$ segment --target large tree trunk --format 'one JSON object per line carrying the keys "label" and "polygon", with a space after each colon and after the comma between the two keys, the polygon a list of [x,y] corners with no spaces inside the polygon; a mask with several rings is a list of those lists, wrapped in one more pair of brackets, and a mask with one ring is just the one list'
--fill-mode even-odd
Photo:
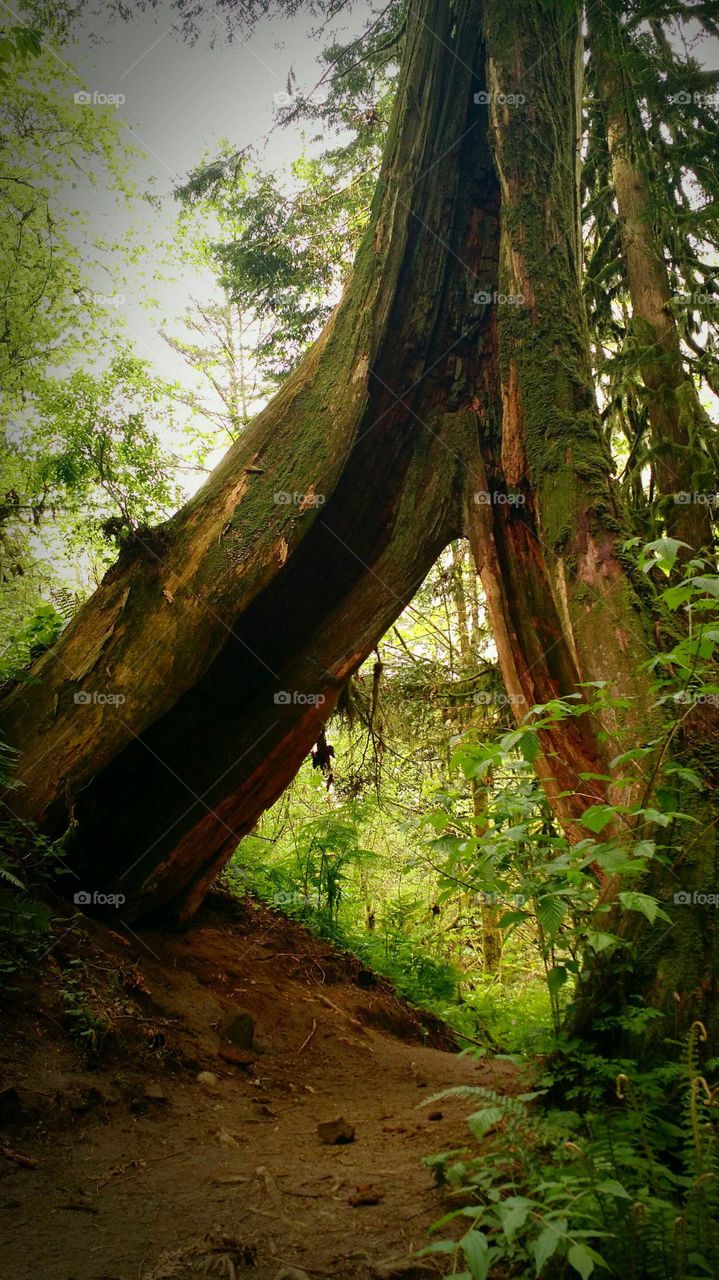
{"label": "large tree trunk", "polygon": [[[593,391],[587,327],[581,292],[581,251],[577,166],[582,75],[579,16],[563,4],[528,4],[516,15],[499,0],[487,0],[485,16],[492,144],[501,192],[500,297],[523,300],[497,305],[497,380],[500,404],[486,406],[480,448],[472,461],[476,501],[468,511],[468,527],[484,589],[505,683],[520,718],[533,705],[577,689],[582,681],[607,680],[617,694],[631,698],[636,709],[631,724],[608,715],[603,740],[590,716],[563,721],[545,736],[541,772],[556,812],[571,831],[578,812],[605,793],[601,783],[579,777],[584,773],[608,774],[608,761],[649,725],[646,682],[636,656],[649,653],[650,613],[623,564],[621,548],[625,533],[612,478],[612,464],[604,445]],[[521,107],[504,104],[511,94],[525,96]]]}
{"label": "large tree trunk", "polygon": [[[539,770],[555,812],[570,835],[586,836],[573,819],[596,794],[626,804],[646,797],[647,775],[638,771],[634,787],[587,777],[593,773],[612,777],[611,759],[629,746],[647,743],[658,731],[646,663],[654,655],[662,621],[649,585],[627,569],[622,547],[626,532],[603,448],[592,383],[588,336],[581,296],[577,163],[580,151],[581,41],[578,18],[564,4],[531,3],[516,11],[499,0],[487,0],[485,18],[494,156],[501,189],[500,292],[524,297],[526,306],[497,306],[501,429],[490,423],[477,459],[477,489],[521,494],[523,504],[492,503],[477,506],[469,523],[505,682],[519,709],[578,688],[583,682],[605,681],[613,695],[627,698],[628,709],[563,721],[544,738]],[[712,906],[673,907],[676,890],[707,892],[715,888],[716,832],[702,803],[684,794],[678,803],[696,811],[706,825],[677,838],[675,868],[658,863],[643,890],[660,898],[673,920],[650,929],[636,913],[611,918],[631,945],[621,957],[597,957],[580,988],[573,1024],[587,1034],[594,1017],[620,1014],[630,1000],[647,1000],[666,1015],[664,1030],[679,1031],[697,1016],[716,1026],[719,932]],[[703,752],[702,741],[717,740],[715,717],[699,706],[689,717],[676,745],[703,774],[717,767]],[[498,94],[524,93],[523,111],[507,109]],[[610,881],[603,885],[604,901],[612,901],[618,886]],[[692,733],[700,739],[691,757]],[[621,829],[605,833],[622,840]]]}
{"label": "large tree trunk", "polygon": [[708,422],[694,383],[684,367],[679,334],[672,310],[672,297],[662,238],[656,227],[655,206],[647,164],[649,149],[638,105],[632,94],[626,66],[627,55],[619,17],[605,0],[587,6],[587,19],[593,68],[604,111],[612,178],[619,219],[622,249],[637,337],[644,350],[640,368],[647,393],[647,408],[652,444],[652,466],[667,530],[696,550],[713,545],[712,521],[703,491],[712,483],[711,465],[699,442]]}
{"label": "large tree trunk", "polygon": [[[653,645],[651,589],[631,576],[621,553],[624,528],[595,406],[582,298],[578,184],[581,35],[578,15],[562,0],[530,0],[518,12],[502,0],[459,0],[453,10],[439,0],[428,0],[411,20],[397,101],[370,225],[345,297],[306,360],[187,506],[114,568],[57,645],[5,699],[0,730],[22,753],[12,805],[56,835],[71,826],[68,854],[88,888],[121,888],[133,917],[163,908],[187,919],[241,837],[290,781],[346,682],[407,602],[440,550],[460,533],[469,536],[483,584],[504,678],[517,712],[600,679],[631,703],[631,712],[567,718],[543,734],[539,771],[556,814],[570,834],[585,835],[576,820],[593,800],[627,798],[627,791],[604,781],[612,757],[651,734],[649,686],[640,664]],[[716,948],[716,933],[698,910],[687,932],[673,931],[664,947],[682,981]],[[123,695],[124,703],[74,702],[78,692]],[[687,1017],[710,1008],[714,993],[687,1000]],[[298,503],[277,501],[280,493],[305,495]]]}
{"label": "large tree trunk", "polygon": [[455,15],[442,0],[430,0],[408,34],[403,70],[371,221],[349,287],[320,339],[285,387],[226,456],[205,486],[165,527],[138,538],[55,646],[4,702],[0,732],[22,753],[11,807],[55,835],[72,826],[69,855],[88,888],[122,888],[132,916],[170,904],[181,916],[190,914],[238,841],[288,784],[331,711],[341,688],[414,593],[439,552],[461,530],[467,455],[476,445],[476,416],[468,407],[490,378],[492,312],[473,303],[476,290],[496,284],[497,190],[487,142],[485,113],[472,99],[483,87],[484,58],[477,0],[462,0]]}

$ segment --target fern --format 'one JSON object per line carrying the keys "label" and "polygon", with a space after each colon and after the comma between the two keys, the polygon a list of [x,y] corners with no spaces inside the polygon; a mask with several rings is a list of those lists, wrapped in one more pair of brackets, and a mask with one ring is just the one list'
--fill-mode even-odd
{"label": "fern", "polygon": [[[618,1077],[616,1102],[583,1118],[566,1112],[541,1113],[529,1106],[541,1095],[529,1094],[509,1099],[484,1088],[462,1086],[437,1094],[433,1100],[451,1095],[483,1104],[468,1120],[470,1131],[483,1145],[479,1156],[453,1151],[427,1161],[459,1205],[434,1226],[436,1230],[472,1218],[472,1231],[483,1235],[488,1257],[503,1264],[509,1276],[589,1276],[597,1269],[617,1280],[701,1280],[715,1275],[715,1259],[719,1254],[719,1135],[717,1131],[717,1097],[700,1071],[699,1045],[706,1036],[702,1024],[695,1024],[688,1039],[685,1063],[670,1082],[667,1071],[637,1074],[636,1083],[623,1072]],[[671,1083],[682,1089],[681,1125],[670,1123],[665,1117]],[[462,1237],[458,1241],[443,1240],[430,1247],[430,1252],[452,1252],[457,1265],[468,1257]]]}

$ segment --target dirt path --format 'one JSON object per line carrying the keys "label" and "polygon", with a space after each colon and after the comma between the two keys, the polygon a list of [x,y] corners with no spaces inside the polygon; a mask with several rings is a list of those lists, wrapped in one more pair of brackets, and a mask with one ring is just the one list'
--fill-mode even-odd
{"label": "dirt path", "polygon": [[[173,938],[149,933],[128,942],[84,921],[64,940],[32,1008],[17,1016],[1,1054],[0,1145],[11,1153],[0,1158],[0,1252],[3,1276],[13,1280],[181,1280],[210,1275],[276,1280],[319,1275],[357,1280],[384,1275],[422,1275],[396,1263],[426,1242],[425,1230],[448,1206],[421,1159],[465,1143],[468,1102],[454,1099],[420,1107],[434,1092],[466,1082],[515,1093],[521,1085],[508,1063],[475,1061],[443,1050],[439,1027],[424,1033],[415,1014],[362,967],[267,908],[214,906],[190,934]],[[68,1036],[59,1008],[84,1006],[112,1030],[98,1064],[88,1064]],[[252,1015],[256,1039],[251,1054],[229,1045],[226,1022],[240,1010]],[[347,1145],[324,1145],[316,1125],[343,1116],[355,1129],[355,1140]],[[17,1156],[38,1161],[35,1168],[17,1163]],[[73,1020],[84,1030],[89,1019],[82,1013]]]}

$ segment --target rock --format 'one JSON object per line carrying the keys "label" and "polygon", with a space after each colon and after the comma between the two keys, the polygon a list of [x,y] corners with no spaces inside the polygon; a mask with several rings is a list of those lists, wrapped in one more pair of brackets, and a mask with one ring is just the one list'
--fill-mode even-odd
{"label": "rock", "polygon": [[340,1116],[335,1120],[317,1123],[317,1132],[320,1139],[325,1145],[334,1145],[349,1144],[355,1140],[355,1127]]}
{"label": "rock", "polygon": [[356,1186],[356,1190],[348,1197],[348,1203],[353,1207],[370,1206],[379,1204],[384,1198],[385,1193],[370,1184]]}
{"label": "rock", "polygon": [[225,1039],[230,1043],[240,1049],[249,1050],[253,1048],[255,1026],[253,1017],[246,1011],[240,1010],[231,1016],[222,1028],[222,1033]]}
{"label": "rock", "polygon": [[255,1060],[253,1055],[245,1050],[236,1048],[232,1046],[220,1049],[218,1055],[224,1062],[248,1069],[254,1065]]}
{"label": "rock", "polygon": [[223,1145],[235,1149],[240,1149],[240,1143],[236,1136],[225,1130],[221,1130],[216,1134],[218,1141]]}
{"label": "rock", "polygon": [[219,1077],[213,1073],[208,1071],[200,1071],[196,1077],[196,1081],[207,1091],[215,1094],[219,1092],[221,1086]]}
{"label": "rock", "polygon": [[162,1088],[158,1083],[150,1081],[145,1086],[143,1092],[145,1098],[152,1101],[165,1104],[168,1100]]}

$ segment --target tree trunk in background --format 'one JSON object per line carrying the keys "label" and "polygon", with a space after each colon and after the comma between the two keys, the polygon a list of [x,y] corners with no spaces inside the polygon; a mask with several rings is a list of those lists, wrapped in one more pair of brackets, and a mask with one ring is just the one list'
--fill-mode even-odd
{"label": "tree trunk in background", "polygon": [[[452,546],[452,593],[456,612],[459,643],[463,669],[462,675],[475,676],[479,667],[478,654],[473,645],[474,638],[469,626],[467,599],[464,583],[465,547],[454,542]],[[503,937],[497,926],[498,909],[492,902],[482,901],[480,907],[483,970],[485,974],[496,975],[499,971],[502,957]],[[477,779],[470,779],[475,834],[480,837],[486,830],[486,805],[491,776],[481,782]],[[467,728],[468,715],[460,713],[460,722],[464,732]]]}
{"label": "tree trunk in background", "polygon": [[684,367],[679,334],[672,311],[672,296],[661,235],[657,233],[647,157],[649,150],[639,109],[623,66],[627,56],[620,21],[608,0],[597,0],[586,8],[592,62],[604,109],[612,178],[619,217],[622,249],[638,340],[647,353],[641,359],[641,374],[648,394],[647,405],[652,444],[652,463],[658,495],[663,498],[662,511],[668,532],[688,543],[695,551],[713,545],[712,525],[708,505],[692,498],[712,485],[712,465],[698,442],[708,423],[695,386]]}

